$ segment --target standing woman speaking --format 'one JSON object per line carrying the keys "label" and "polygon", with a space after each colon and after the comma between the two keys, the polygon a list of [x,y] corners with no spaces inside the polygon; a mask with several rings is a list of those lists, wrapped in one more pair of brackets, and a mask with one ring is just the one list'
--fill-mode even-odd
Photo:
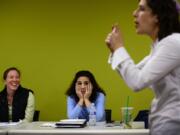
{"label": "standing woman speaking", "polygon": [[124,46],[124,44],[120,30],[116,25],[112,27],[112,32],[108,34],[106,39],[106,43],[111,52],[111,55],[109,59],[113,69],[116,69],[130,88],[131,88],[135,91],[138,91],[148,87],[152,88],[155,94],[151,107],[151,111],[149,117],[150,135],[180,135],[180,32],[179,11],[179,7],[178,3],[174,0],[139,0],[139,4],[137,9],[133,13],[136,30],[137,34],[144,34],[150,37],[152,41],[152,45],[150,54],[143,59],[139,64],[135,65],[132,59],[129,55]]}

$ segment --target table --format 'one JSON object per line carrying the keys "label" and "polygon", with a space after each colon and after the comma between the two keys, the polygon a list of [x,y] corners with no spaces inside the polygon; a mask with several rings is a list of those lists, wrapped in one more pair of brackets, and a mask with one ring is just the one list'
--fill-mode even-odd
{"label": "table", "polygon": [[0,135],[7,135],[7,131],[6,130],[2,130],[0,127]]}
{"label": "table", "polygon": [[147,135],[149,134],[149,130],[147,129],[123,129],[119,127],[110,127],[102,126],[88,127],[88,126],[84,128],[64,128],[46,127],[42,127],[42,124],[46,123],[44,122],[32,122],[34,123],[30,123],[22,124],[15,128],[12,128],[8,130],[8,135]]}

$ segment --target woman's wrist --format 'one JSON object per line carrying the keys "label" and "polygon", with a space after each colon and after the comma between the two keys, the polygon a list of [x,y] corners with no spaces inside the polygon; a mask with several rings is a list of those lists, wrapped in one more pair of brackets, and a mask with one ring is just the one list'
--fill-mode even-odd
{"label": "woman's wrist", "polygon": [[86,107],[89,107],[91,104],[90,100],[88,99],[84,99],[84,100]]}
{"label": "woman's wrist", "polygon": [[78,103],[80,106],[83,106],[84,100],[82,99],[80,99]]}

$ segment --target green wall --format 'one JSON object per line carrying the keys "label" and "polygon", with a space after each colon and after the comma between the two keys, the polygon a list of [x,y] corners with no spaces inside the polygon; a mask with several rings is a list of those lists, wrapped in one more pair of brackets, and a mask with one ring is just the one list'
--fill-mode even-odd
{"label": "green wall", "polygon": [[[60,119],[66,118],[66,97],[64,94],[71,82],[75,73],[79,70],[86,69],[93,72],[98,82],[105,90],[107,94],[106,99],[106,108],[111,108],[113,112],[112,119],[116,120],[120,120],[120,108],[126,105],[127,96],[130,96],[130,106],[133,106],[135,114],[142,109],[148,109],[153,96],[152,91],[147,89],[139,93],[135,93],[130,90],[116,72],[112,70],[107,61],[109,55],[109,51],[106,46],[104,41],[107,35],[111,30],[112,24],[118,22],[123,32],[126,48],[136,62],[140,61],[144,56],[148,54],[151,42],[147,37],[136,35],[133,21],[132,12],[137,6],[138,0],[11,0],[0,0],[0,74],[2,75],[5,69],[11,66],[16,66],[22,71],[22,80],[21,84],[25,87],[33,89],[35,93],[36,103],[36,109],[40,110],[40,120],[57,121]],[[4,87],[3,80],[0,83],[1,90]]]}

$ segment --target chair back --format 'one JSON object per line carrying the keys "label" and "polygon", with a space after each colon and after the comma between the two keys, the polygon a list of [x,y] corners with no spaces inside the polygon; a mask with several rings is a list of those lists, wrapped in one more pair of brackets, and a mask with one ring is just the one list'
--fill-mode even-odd
{"label": "chair back", "polygon": [[106,120],[106,123],[111,123],[112,122],[111,117],[112,110],[110,109],[105,109],[105,114],[106,118],[105,116]]}
{"label": "chair back", "polygon": [[39,112],[39,110],[35,110],[33,118],[33,121],[39,121],[40,110]]}
{"label": "chair back", "polygon": [[149,114],[149,110],[140,110],[135,119],[133,120],[136,121],[144,121],[145,125],[146,130],[148,127],[148,120]]}

